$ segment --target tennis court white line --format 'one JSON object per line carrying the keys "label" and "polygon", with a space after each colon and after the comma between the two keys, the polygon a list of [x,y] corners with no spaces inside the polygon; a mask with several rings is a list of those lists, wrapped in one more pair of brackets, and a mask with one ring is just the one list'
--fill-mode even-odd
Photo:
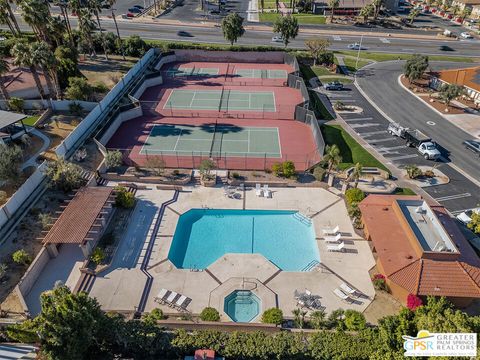
{"label": "tennis court white line", "polygon": [[177,136],[177,139],[173,150],[175,151],[176,149],[181,136],[183,129],[180,128],[180,132]]}
{"label": "tennis court white line", "polygon": [[248,129],[248,138],[247,149],[249,153],[250,151],[250,129]]}
{"label": "tennis court white line", "polygon": [[195,91],[193,94],[190,104],[189,108],[191,108],[197,92]]}
{"label": "tennis court white line", "polygon": [[[157,152],[161,153],[164,155],[174,155],[178,153],[188,153],[189,155],[193,153],[195,157],[195,155],[205,154],[209,154],[211,152],[209,151],[205,151],[183,150],[179,150],[175,151],[171,150],[153,150],[148,152],[151,154]],[[282,158],[281,153],[265,152],[249,152],[251,153],[243,152],[236,152],[222,151],[221,154],[226,154],[228,158],[228,156],[234,155],[236,154],[240,156],[247,156],[252,154],[263,155],[267,154],[268,156],[266,157],[278,158]]]}
{"label": "tennis court white line", "polygon": [[171,95],[172,97],[173,90],[171,90],[168,96],[163,108],[165,109],[168,104],[170,100]]}
{"label": "tennis court white line", "polygon": [[277,128],[275,128],[276,132],[277,132],[278,142],[280,157],[281,158],[283,157],[282,152],[281,141],[280,143],[279,129]]}

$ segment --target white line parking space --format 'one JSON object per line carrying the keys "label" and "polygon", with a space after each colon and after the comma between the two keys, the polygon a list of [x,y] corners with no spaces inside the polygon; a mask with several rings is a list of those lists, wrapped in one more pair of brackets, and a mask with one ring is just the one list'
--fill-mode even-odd
{"label": "white line parking space", "polygon": [[373,120],[373,117],[366,117],[362,118],[344,118],[344,120],[348,122],[351,121],[358,121]]}
{"label": "white line parking space", "polygon": [[469,194],[468,192],[460,194],[452,195],[436,198],[437,201],[441,202],[458,199],[461,198],[471,197],[472,196],[470,192]]}
{"label": "white line parking space", "polygon": [[390,136],[389,138],[377,139],[371,139],[370,138],[369,143],[375,144],[373,143],[387,142],[392,141],[392,139]]}
{"label": "white line parking space", "polygon": [[387,159],[393,161],[405,159],[418,157],[418,154],[406,154],[408,155],[403,155],[394,157],[390,157]]}
{"label": "white line parking space", "polygon": [[371,127],[376,126],[381,124],[377,123],[359,123],[357,124],[351,124],[350,127],[353,128],[358,128]]}

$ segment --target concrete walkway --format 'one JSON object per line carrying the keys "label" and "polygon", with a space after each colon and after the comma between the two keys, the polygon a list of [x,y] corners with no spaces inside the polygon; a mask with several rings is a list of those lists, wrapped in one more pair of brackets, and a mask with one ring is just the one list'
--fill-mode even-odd
{"label": "concrete walkway", "polygon": [[43,140],[43,144],[41,148],[32,156],[23,163],[21,167],[21,170],[23,170],[31,166],[32,166],[36,167],[37,165],[36,160],[40,154],[47,150],[49,147],[51,142],[49,137],[44,134],[38,130],[34,128],[29,129],[29,133],[42,139]]}

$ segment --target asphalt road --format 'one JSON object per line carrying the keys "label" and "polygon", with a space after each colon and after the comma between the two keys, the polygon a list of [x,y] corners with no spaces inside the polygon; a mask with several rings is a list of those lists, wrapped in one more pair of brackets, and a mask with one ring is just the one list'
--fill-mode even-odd
{"label": "asphalt road", "polygon": [[426,160],[413,148],[405,146],[405,141],[386,133],[389,122],[359,91],[354,85],[346,85],[345,91],[334,91],[326,92],[332,102],[341,101],[350,106],[357,106],[363,109],[362,113],[343,113],[342,117],[351,128],[367,142],[369,146],[384,157],[387,164],[391,164],[399,168],[403,168],[407,165],[412,164],[429,168],[434,166],[450,178],[450,182],[445,185],[427,187],[423,189],[455,215],[463,210],[476,207],[480,202],[480,194],[479,187],[466,178],[460,173],[445,163]]}

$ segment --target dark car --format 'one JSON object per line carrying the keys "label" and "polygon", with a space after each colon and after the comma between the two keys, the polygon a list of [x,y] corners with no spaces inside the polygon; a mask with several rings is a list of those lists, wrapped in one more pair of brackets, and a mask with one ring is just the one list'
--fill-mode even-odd
{"label": "dark car", "polygon": [[337,81],[333,81],[333,82],[328,83],[324,85],[325,89],[328,90],[343,90],[344,87],[343,84]]}
{"label": "dark car", "polygon": [[462,143],[465,145],[466,149],[470,150],[479,155],[480,155],[480,141],[474,140],[467,140]]}
{"label": "dark car", "polygon": [[446,45],[441,45],[439,49],[442,51],[455,51],[454,49]]}
{"label": "dark car", "polygon": [[134,5],[133,7],[137,8],[141,10],[144,10],[144,7],[140,5]]}
{"label": "dark car", "polygon": [[190,33],[186,31],[178,31],[177,34],[178,36],[185,37],[192,37],[194,36]]}
{"label": "dark car", "polygon": [[136,7],[131,7],[133,8],[129,8],[128,11],[132,13],[141,13],[142,11],[142,10]]}

